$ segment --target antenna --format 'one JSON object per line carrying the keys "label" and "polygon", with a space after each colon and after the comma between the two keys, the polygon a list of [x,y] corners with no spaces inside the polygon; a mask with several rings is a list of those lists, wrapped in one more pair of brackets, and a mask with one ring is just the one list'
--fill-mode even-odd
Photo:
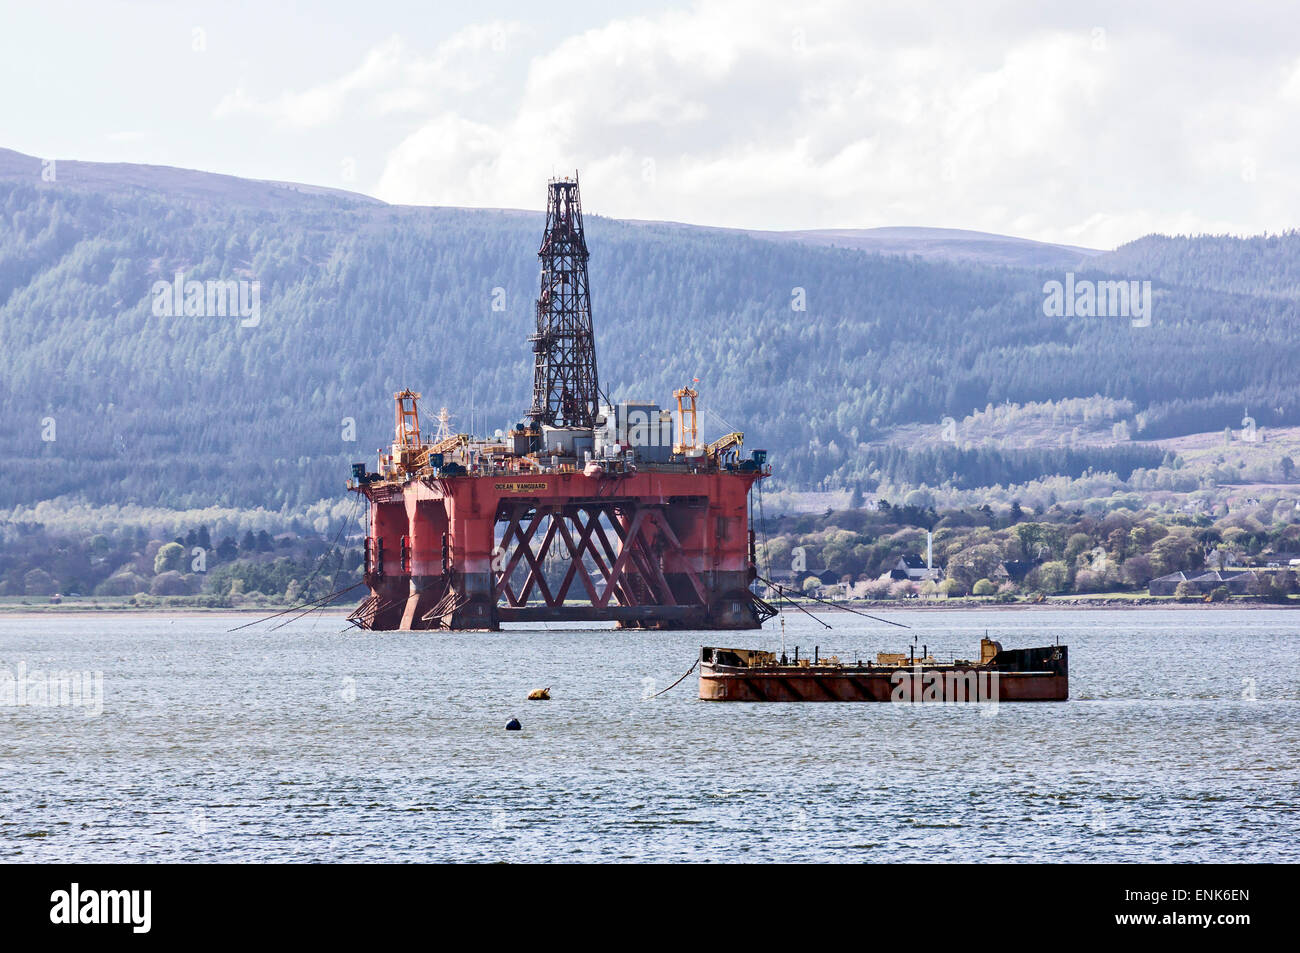
{"label": "antenna", "polygon": [[440,443],[451,436],[450,423],[451,416],[447,407],[442,406],[437,416],[438,426],[433,442],[435,444]]}

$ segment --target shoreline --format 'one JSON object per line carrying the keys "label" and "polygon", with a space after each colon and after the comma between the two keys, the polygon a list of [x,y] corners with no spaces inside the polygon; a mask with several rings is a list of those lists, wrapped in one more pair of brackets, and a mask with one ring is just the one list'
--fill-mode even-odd
{"label": "shoreline", "polygon": [[919,604],[899,606],[897,602],[869,602],[811,606],[800,604],[800,608],[815,612],[833,612],[848,609],[878,612],[923,610],[980,611],[1055,611],[1085,609],[1108,610],[1165,609],[1192,610],[1219,609],[1245,610],[1265,609],[1288,610],[1300,607],[1297,603],[1287,604],[1254,601],[1195,602],[1149,600],[1090,600],[1032,603],[944,604],[940,602],[923,602]]}
{"label": "shoreline", "polygon": [[[277,612],[288,616],[290,607],[276,608],[214,608],[181,606],[172,608],[152,607],[118,607],[62,606],[57,605],[46,607],[23,606],[19,607],[0,606],[0,618],[41,618],[60,615],[97,616],[109,615],[118,616],[167,617],[182,615],[203,615],[240,617],[247,616],[270,616]],[[351,608],[343,609],[322,609],[312,614],[346,618]]]}
{"label": "shoreline", "polygon": [[[854,611],[886,614],[891,612],[944,611],[986,612],[990,611],[1145,610],[1161,609],[1190,610],[1222,609],[1231,610],[1286,610],[1300,608],[1300,601],[1281,603],[1248,600],[1215,602],[1183,601],[1155,597],[1128,599],[1106,599],[1102,598],[1046,600],[1042,602],[973,603],[963,600],[856,601],[840,603],[797,603],[797,609],[787,604],[778,608],[784,613],[804,611],[816,615]],[[35,619],[56,616],[132,616],[150,618],[201,615],[220,617],[274,617],[277,612],[287,615],[291,607],[139,607],[72,605],[61,604],[44,606],[0,606],[0,618]],[[346,619],[352,607],[331,607],[317,610],[310,615]]]}

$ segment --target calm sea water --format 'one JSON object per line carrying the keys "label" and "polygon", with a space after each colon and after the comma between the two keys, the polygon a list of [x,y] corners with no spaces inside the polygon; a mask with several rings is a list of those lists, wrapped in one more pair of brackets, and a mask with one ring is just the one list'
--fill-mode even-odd
{"label": "calm sea water", "polygon": [[[912,634],[841,613],[829,614],[830,632],[801,614],[787,620],[787,644],[847,655],[905,649],[911,635],[934,651],[974,656],[985,628],[1008,648],[1061,642],[1070,645],[1072,701],[1062,704],[962,706],[707,703],[695,699],[695,675],[655,701],[644,698],[685,673],[703,643],[779,648],[779,626],[760,633],[624,633],[599,629],[450,634],[343,634],[340,618],[317,618],[274,631],[225,632],[248,617],[0,619],[0,671],[86,670],[103,672],[103,714],[66,707],[0,707],[0,857],[10,861],[978,861],[1300,861],[1300,613],[1208,610],[893,612]],[[527,691],[548,685],[554,700],[526,702]],[[512,715],[523,721],[521,733],[502,730]]]}

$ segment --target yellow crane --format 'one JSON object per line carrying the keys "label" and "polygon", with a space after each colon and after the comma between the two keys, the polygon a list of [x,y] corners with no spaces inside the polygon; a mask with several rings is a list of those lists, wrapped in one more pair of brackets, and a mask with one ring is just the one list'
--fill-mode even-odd
{"label": "yellow crane", "polygon": [[429,449],[429,453],[445,453],[453,451],[458,447],[469,443],[470,437],[466,434],[454,434],[443,439],[432,445]]}
{"label": "yellow crane", "polygon": [[418,404],[421,394],[408,389],[394,394],[396,415],[395,444],[403,450],[417,449],[421,445]]}
{"label": "yellow crane", "polygon": [[706,455],[716,460],[723,454],[732,449],[743,445],[744,432],[732,432],[709,444],[706,448]]}
{"label": "yellow crane", "polygon": [[[697,414],[696,401],[699,392],[689,386],[673,391],[677,400],[678,414],[678,430],[682,440],[674,445],[673,450],[674,454],[683,454],[688,450],[694,449],[697,444]],[[683,403],[688,400],[688,406]],[[689,442],[685,438],[689,435]]]}

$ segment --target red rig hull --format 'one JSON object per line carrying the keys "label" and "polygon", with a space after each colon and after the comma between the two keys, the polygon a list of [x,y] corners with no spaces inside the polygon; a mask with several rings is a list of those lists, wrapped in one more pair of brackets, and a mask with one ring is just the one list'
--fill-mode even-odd
{"label": "red rig hull", "polygon": [[370,502],[365,550],[365,580],[371,592],[351,617],[359,627],[376,630],[495,630],[504,622],[615,622],[624,628],[755,629],[774,611],[750,592],[755,566],[747,503],[750,487],[765,475],[762,470],[697,472],[684,467],[679,471],[661,469],[624,472],[536,472],[447,476],[413,475],[404,481],[382,480],[351,486]]}

